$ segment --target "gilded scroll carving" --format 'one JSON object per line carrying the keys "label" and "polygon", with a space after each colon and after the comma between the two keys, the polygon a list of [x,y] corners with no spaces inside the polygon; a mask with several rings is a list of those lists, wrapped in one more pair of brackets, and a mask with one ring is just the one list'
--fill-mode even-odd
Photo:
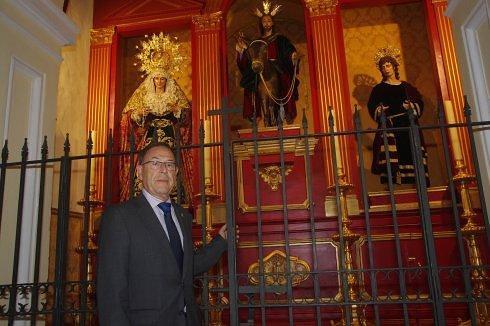
{"label": "gilded scroll carving", "polygon": [[[274,165],[265,167],[259,169],[259,174],[263,180],[265,182],[269,185],[272,191],[277,191],[278,189],[279,184],[282,183],[281,167],[276,165]],[[287,165],[285,166],[284,175],[287,176],[292,171],[292,167],[291,165]]]}
{"label": "gilded scroll carving", "polygon": [[197,30],[201,31],[206,30],[218,29],[220,24],[223,17],[222,13],[221,11],[213,13],[195,16],[192,17],[192,21],[195,26]]}
{"label": "gilded scroll carving", "polygon": [[307,7],[309,11],[311,16],[317,16],[322,15],[333,14],[335,11],[338,4],[338,0],[305,0],[306,7]]}
{"label": "gilded scroll carving", "polygon": [[114,28],[113,26],[105,28],[93,29],[90,31],[91,39],[91,44],[94,45],[108,44],[112,43],[112,38],[114,34]]}
{"label": "gilded scroll carving", "polygon": [[[271,286],[274,285],[278,285],[283,286],[287,284],[287,256],[285,252],[279,250],[275,250],[263,258],[264,275],[265,285]],[[305,261],[295,256],[290,256],[289,261],[292,286],[295,286],[308,279],[310,270],[311,270],[309,264]],[[248,274],[249,282],[255,285],[259,284],[259,276],[260,272],[259,267],[259,262],[256,262],[248,267]]]}

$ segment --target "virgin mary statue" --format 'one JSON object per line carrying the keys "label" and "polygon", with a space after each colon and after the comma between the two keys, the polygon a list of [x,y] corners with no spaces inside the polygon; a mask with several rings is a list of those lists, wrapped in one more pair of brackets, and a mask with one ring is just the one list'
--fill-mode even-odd
{"label": "virgin mary statue", "polygon": [[[185,95],[173,76],[179,69],[184,59],[179,53],[179,44],[172,42],[169,36],[161,33],[142,42],[141,46],[137,47],[140,51],[136,57],[140,60],[140,70],[146,74],[146,78],[134,92],[123,110],[121,124],[121,151],[130,151],[130,133],[134,133],[137,152],[149,144],[156,135],[158,142],[166,143],[172,149],[176,144],[176,134],[179,133],[181,146],[190,143],[190,123],[191,119],[190,104]],[[121,201],[128,199],[131,193],[131,177],[135,182],[134,194],[140,193],[141,185],[135,177],[130,175],[130,158],[127,154],[121,159],[120,176],[121,187],[120,196]],[[183,156],[183,171],[186,172],[186,165],[190,165],[189,158]]]}

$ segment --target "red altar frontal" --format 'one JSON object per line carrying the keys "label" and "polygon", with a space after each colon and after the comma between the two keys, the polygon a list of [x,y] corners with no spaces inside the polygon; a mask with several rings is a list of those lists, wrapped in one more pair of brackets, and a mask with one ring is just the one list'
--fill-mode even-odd
{"label": "red altar frontal", "polygon": [[[463,97],[449,21],[442,13],[448,2],[440,0],[324,0],[284,1],[282,23],[301,54],[298,116],[281,130],[260,126],[256,133],[240,115],[208,115],[209,111],[225,109],[227,105],[242,106],[243,94],[236,65],[235,38],[241,30],[255,29],[256,21],[250,17],[251,1],[113,1],[95,2],[91,49],[87,128],[105,136],[112,128],[116,148],[121,144],[120,123],[124,107],[141,80],[133,66],[134,46],[148,34],[162,32],[178,38],[186,61],[176,79],[191,104],[191,144],[202,144],[198,130],[202,121],[207,119],[205,143],[214,145],[205,150],[190,150],[191,159],[189,198],[196,198],[204,181],[210,180],[217,198],[208,212],[207,223],[224,223],[226,201],[233,201],[234,220],[241,232],[235,251],[238,320],[275,325],[289,324],[293,315],[295,325],[318,325],[318,315],[322,325],[346,322],[345,294],[357,296],[351,300],[383,301],[375,311],[374,305],[355,305],[347,309],[355,324],[370,324],[377,315],[383,325],[401,325],[404,319],[415,325],[432,325],[434,310],[427,281],[427,255],[426,222],[421,217],[420,197],[415,189],[387,189],[360,163],[359,152],[371,155],[372,136],[358,150],[353,115],[358,104],[362,126],[371,127],[367,110],[367,92],[374,84],[372,55],[364,55],[380,43],[393,42],[406,51],[407,69],[402,73],[416,80],[417,86],[427,92],[429,112],[435,112],[437,99],[443,100],[448,123],[463,123]],[[461,265],[457,235],[448,176],[444,171],[440,135],[424,131],[429,150],[429,171],[434,185],[427,191],[427,211],[430,215],[437,261],[442,270],[439,275],[442,295],[465,292],[462,275],[453,275],[450,266]],[[475,225],[484,225],[478,210],[472,206],[472,186],[465,177],[473,174],[468,136],[463,127],[450,132],[451,162],[461,208],[472,217]],[[486,241],[463,232],[470,249],[470,265],[489,261]],[[453,302],[442,309],[448,325],[469,319],[468,305]],[[104,193],[104,161],[97,160],[95,183],[100,194]],[[210,316],[215,325],[227,324],[231,312],[223,307]],[[114,162],[113,202],[118,202],[119,163]],[[97,137],[93,151],[102,152],[107,145],[107,138]],[[196,222],[202,219],[201,201],[197,200],[188,204],[195,209]],[[228,260],[224,259],[214,273],[228,274]],[[232,160],[230,182],[226,184],[225,159]],[[410,18],[396,28],[398,19],[389,20],[390,15]],[[194,228],[196,242],[202,238],[200,222]],[[435,114],[428,114],[427,125],[435,122]],[[222,119],[228,119],[229,130],[223,130]],[[231,150],[224,149],[224,138],[230,142]],[[374,279],[378,298],[372,299]],[[412,298],[415,304],[403,304],[403,299]],[[202,166],[208,167],[209,174],[203,176]],[[336,131],[335,141],[327,135]],[[367,171],[366,181],[360,176]],[[261,291],[259,284],[268,286]]]}

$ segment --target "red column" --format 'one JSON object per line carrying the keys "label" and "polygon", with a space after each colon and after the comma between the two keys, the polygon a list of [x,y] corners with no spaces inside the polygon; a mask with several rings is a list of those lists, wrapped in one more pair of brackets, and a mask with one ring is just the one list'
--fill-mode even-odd
{"label": "red column", "polygon": [[[217,11],[216,13],[194,16],[192,18],[192,62],[193,80],[192,84],[193,88],[193,126],[195,126],[193,136],[193,142],[198,144],[198,137],[197,126],[199,126],[200,120],[208,118],[207,111],[221,108],[222,88],[222,66],[223,66],[221,54],[221,34],[223,26],[222,13]],[[214,186],[214,192],[224,199],[224,189],[223,170],[222,151],[221,147],[214,146],[211,150],[211,160],[212,164],[211,175]],[[219,142],[222,138],[222,131],[220,128],[220,116],[210,116],[211,124],[211,142]],[[196,168],[200,167],[199,162],[196,162]],[[196,185],[198,180],[194,180]]]}
{"label": "red column", "polygon": [[[89,66],[88,98],[87,107],[87,135],[90,130],[96,130],[96,135],[93,153],[98,153],[103,152],[106,147],[106,140],[108,132],[109,87],[110,81],[111,55],[111,49],[114,32],[114,27],[95,29],[91,31],[91,40]],[[97,159],[95,168],[95,184],[99,198],[102,198],[104,181],[103,168],[103,159]]]}
{"label": "red column", "polygon": [[[319,132],[328,132],[328,107],[333,106],[335,119],[334,123],[338,131],[353,130],[352,111],[350,106],[345,55],[340,9],[337,0],[305,0],[305,4],[308,11],[307,16],[307,34],[309,45],[309,52],[311,65],[310,69],[312,89],[316,89],[314,105],[318,112],[314,115],[319,122],[314,124]],[[353,137],[340,137],[340,148],[339,152],[342,159],[342,164],[348,180],[352,183],[356,183],[358,171],[355,155],[355,145]],[[325,153],[325,171],[328,185],[334,184],[333,157],[328,139],[323,139],[323,146]]]}
{"label": "red column", "polygon": [[[465,122],[463,109],[464,103],[461,79],[457,61],[455,48],[452,31],[451,21],[444,14],[447,7],[447,0],[425,0],[427,12],[429,33],[433,48],[434,61],[436,65],[436,71],[440,87],[442,100],[450,100],[453,105],[455,119],[457,123]],[[463,159],[470,171],[474,171],[471,162],[469,138],[464,128],[458,128],[458,133],[462,149]]]}

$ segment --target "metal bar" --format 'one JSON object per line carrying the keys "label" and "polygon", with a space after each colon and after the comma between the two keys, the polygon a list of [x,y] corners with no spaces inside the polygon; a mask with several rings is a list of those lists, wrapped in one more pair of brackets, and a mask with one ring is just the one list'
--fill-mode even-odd
{"label": "metal bar", "polygon": [[332,158],[336,200],[337,214],[337,220],[339,235],[339,257],[340,267],[338,271],[342,286],[342,290],[343,302],[345,306],[345,311],[344,320],[347,326],[351,326],[351,312],[348,291],[347,276],[345,262],[345,252],[344,237],[342,223],[342,208],[340,200],[341,192],[340,194],[338,167],[337,161],[337,154],[335,141],[335,137],[337,134],[334,130],[334,125],[333,108],[329,106],[328,126],[329,124],[329,134],[327,135],[330,139],[330,146],[333,158]]}
{"label": "metal bar", "polygon": [[105,186],[104,188],[105,192],[104,196],[104,200],[106,207],[111,203],[113,198],[112,193],[112,169],[114,149],[114,142],[112,133],[112,129],[109,129],[109,133],[108,137],[107,148],[105,154],[106,169]]}
{"label": "metal bar", "polygon": [[8,140],[5,140],[5,142],[2,151],[1,159],[0,178],[0,235],[1,233],[2,221],[3,211],[3,207],[4,195],[6,176],[7,163],[9,151],[8,150]]}
{"label": "metal bar", "polygon": [[[389,148],[387,137],[386,115],[383,109],[381,112],[381,122],[383,142],[384,147],[385,151],[385,157],[387,164],[387,178],[390,196],[390,201],[393,224],[394,231],[395,237],[395,244],[399,278],[400,294],[404,301],[407,298],[407,293],[405,281],[405,277],[402,260],[401,253],[401,249],[399,235],[399,229],[395,198],[394,197],[394,191],[392,171],[390,159]],[[408,313],[408,309],[407,304],[404,302],[402,304],[403,309],[404,323],[405,326],[409,326]],[[390,130],[391,132],[395,132],[391,127]]]}
{"label": "metal bar", "polygon": [[[233,200],[226,200],[227,231],[228,255],[229,292],[230,312],[230,325],[238,325],[238,287],[236,283],[236,240]],[[224,171],[224,175],[225,189],[233,190],[232,169],[232,149],[230,145],[230,137],[229,133],[230,127],[228,115],[222,115],[221,119],[223,134],[223,149]],[[228,100],[224,97],[222,108],[225,108]]]}
{"label": "metal bar", "polygon": [[22,161],[20,168],[19,195],[18,200],[17,217],[15,241],[12,280],[10,291],[9,302],[9,313],[8,324],[9,326],[14,324],[16,314],[17,296],[18,273],[19,267],[20,243],[22,230],[23,210],[24,200],[25,178],[27,165],[28,147],[27,142],[27,138],[25,138],[21,153]]}
{"label": "metal bar", "polygon": [[[375,266],[373,244],[371,233],[371,225],[369,209],[369,201],[366,177],[364,170],[364,160],[362,146],[362,134],[357,131],[356,136],[357,149],[359,160],[359,171],[361,184],[362,198],[363,202],[365,219],[366,232],[370,269],[371,296],[373,301],[376,301],[378,296],[377,289],[376,273],[374,270]],[[359,131],[362,129],[360,116],[358,107],[355,104],[354,111],[354,120],[355,130]],[[379,307],[376,304],[373,306],[376,325],[380,325]]]}
{"label": "metal bar", "polygon": [[[206,213],[207,215],[206,203],[205,174],[205,164],[210,162],[205,162],[205,146],[204,141],[205,137],[204,132],[203,121],[201,118],[199,126],[199,145],[200,165],[199,169],[201,170],[199,181],[200,196],[201,214],[201,236],[202,246],[205,246],[207,243],[207,236],[206,232],[207,224]],[[209,313],[210,309],[209,302],[209,279],[208,274],[206,271],[203,275],[203,286],[201,298],[202,305],[205,306],[204,321],[204,325],[209,325]]]}
{"label": "metal bar", "polygon": [[415,172],[417,180],[417,189],[419,200],[419,210],[420,210],[423,233],[429,270],[429,286],[432,297],[434,301],[435,317],[435,325],[445,325],[445,321],[441,290],[435,245],[434,241],[429,201],[427,190],[427,186],[425,172],[426,174],[421,147],[420,132],[412,110],[408,110],[410,125],[410,132],[412,137],[411,141],[414,150],[412,153],[414,160]]}
{"label": "metal bar", "polygon": [[490,223],[482,184],[482,180],[479,163],[477,150],[474,135],[471,118],[471,108],[469,105],[466,94],[464,97],[464,113],[466,120],[466,126],[468,133],[472,154],[471,156],[476,178],[476,182],[479,194],[480,202],[481,209],[483,214],[483,220],[485,224],[487,243],[486,241],[487,246],[490,246]]}
{"label": "metal bar", "polygon": [[[83,221],[81,245],[82,247],[82,263],[80,285],[80,307],[83,311],[87,309],[88,299],[87,291],[88,287],[88,276],[86,267],[88,264],[88,239],[90,211],[91,211],[90,202],[90,184],[93,177],[91,176],[92,170],[92,161],[93,142],[92,137],[92,131],[89,132],[89,137],[86,143],[86,153],[87,151],[86,164],[83,204]],[[80,314],[80,324],[85,325],[87,321],[86,314]]]}
{"label": "metal bar", "polygon": [[[175,139],[175,155],[176,163],[177,167],[181,167],[182,160],[182,156],[181,151],[182,151],[181,144],[181,135],[180,128],[181,124],[182,123],[178,122],[175,125],[174,129]],[[183,178],[182,173],[178,173],[177,176],[177,196],[176,200],[177,204],[181,205],[183,201],[182,195],[185,188],[183,185]]]}
{"label": "metal bar", "polygon": [[[284,144],[284,139],[281,137],[284,136],[283,123],[282,119],[279,118],[278,128],[280,140],[279,141],[280,167],[282,183],[281,182],[282,200],[283,212],[284,234],[285,239],[286,265],[287,294],[287,300],[288,304],[292,302],[292,276],[291,271],[290,261],[291,254],[290,254],[289,231],[288,211],[287,202],[288,204],[286,188],[285,167]],[[290,305],[288,308],[289,322],[290,326],[294,326],[294,320],[293,309]]]}
{"label": "metal bar", "polygon": [[456,236],[458,244],[458,248],[461,261],[461,265],[463,272],[463,277],[466,297],[468,301],[468,308],[472,326],[477,326],[474,306],[471,302],[472,298],[472,290],[469,267],[466,261],[466,256],[464,243],[461,231],[460,215],[458,211],[456,190],[453,179],[452,168],[450,164],[451,160],[448,148],[449,146],[446,132],[449,132],[449,129],[442,126],[442,122],[444,121],[444,111],[439,103],[438,121],[439,121],[441,125],[439,129],[442,140],[442,145],[444,154],[446,173],[449,181],[448,186],[451,196],[451,205],[454,218]]}
{"label": "metal bar", "polygon": [[259,274],[259,295],[261,315],[261,325],[266,325],[265,293],[265,275],[263,259],[264,257],[263,247],[261,244],[263,243],[262,224],[262,210],[261,195],[260,184],[259,167],[258,144],[258,131],[257,120],[255,116],[252,123],[252,130],[254,142],[253,141],[254,159],[254,170],[256,199],[257,215],[257,230],[258,252]]}
{"label": "metal bar", "polygon": [[129,178],[129,187],[130,185],[129,193],[130,197],[128,198],[133,198],[135,195],[135,179],[134,181],[135,175],[135,158],[136,148],[134,130],[131,130],[130,137],[130,154],[129,152],[130,157]]}
{"label": "metal bar", "polygon": [[316,322],[317,326],[321,326],[321,310],[318,304],[320,296],[320,288],[318,276],[318,259],[316,239],[316,225],[314,213],[314,205],[312,195],[313,190],[312,187],[311,164],[309,139],[308,132],[308,122],[306,116],[305,110],[303,110],[302,127],[303,125],[303,135],[305,146],[305,166],[307,190],[308,213],[310,221],[310,228],[312,243],[313,269],[313,276],[314,294]]}
{"label": "metal bar", "polygon": [[58,210],[57,226],[56,247],[55,270],[55,290],[53,316],[53,325],[58,326],[63,326],[64,289],[66,269],[66,262],[67,236],[69,212],[70,185],[71,171],[71,158],[69,157],[70,147],[69,138],[67,133],[64,145],[64,155],[61,160],[60,171],[59,189]]}
{"label": "metal bar", "polygon": [[46,161],[48,153],[47,137],[45,135],[41,150],[41,157],[40,176],[37,218],[36,244],[35,255],[34,274],[32,291],[31,310],[31,325],[35,325],[38,311],[39,285],[39,277],[40,261],[43,221],[44,199],[45,184],[46,174]]}

